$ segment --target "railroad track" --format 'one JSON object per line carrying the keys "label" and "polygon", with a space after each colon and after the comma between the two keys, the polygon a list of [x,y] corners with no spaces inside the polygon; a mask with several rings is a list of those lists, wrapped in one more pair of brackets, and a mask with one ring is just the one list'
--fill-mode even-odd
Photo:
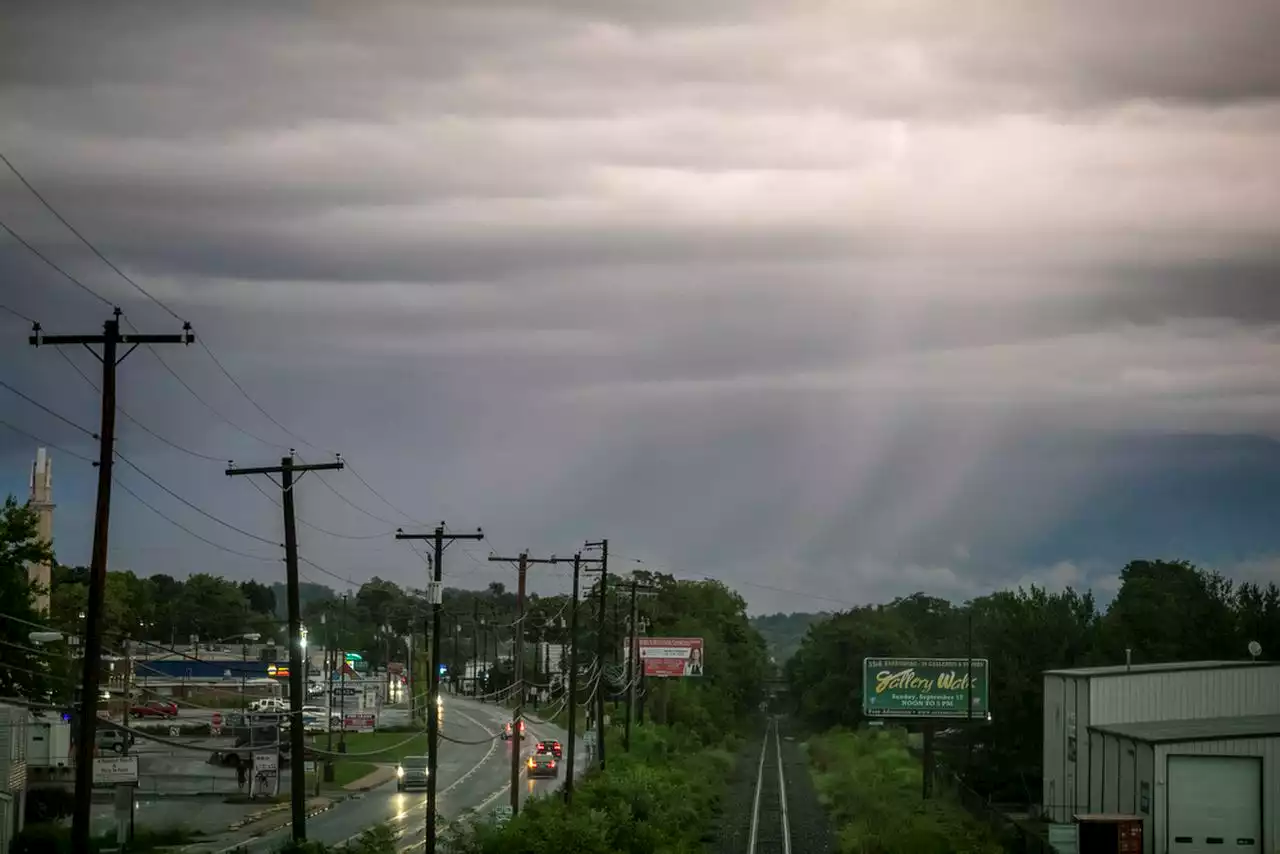
{"label": "railroad track", "polygon": [[752,809],[750,830],[746,854],[791,854],[791,832],[788,810],[786,777],[783,764],[781,738],[776,718],[771,718],[766,728],[758,768]]}

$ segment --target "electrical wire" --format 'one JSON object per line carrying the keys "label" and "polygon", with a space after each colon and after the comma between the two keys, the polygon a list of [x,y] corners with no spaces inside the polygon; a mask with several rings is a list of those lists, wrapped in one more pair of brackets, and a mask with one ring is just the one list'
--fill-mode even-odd
{"label": "electrical wire", "polygon": [[[128,284],[175,319],[181,321],[186,320],[120,268],[66,218],[27,178],[1,151],[0,160],[41,204],[53,216],[99,259]],[[252,396],[226,367],[201,335],[196,341],[222,374],[253,407],[285,434],[303,445],[323,453],[324,449],[294,432],[273,416]],[[84,290],[109,306],[113,304],[57,265],[1,221],[0,226],[53,269]],[[235,424],[221,414],[196,394],[178,374],[148,345],[161,364],[209,409],[236,429],[265,444],[271,444]],[[418,521],[414,517],[392,503],[357,472],[353,470],[352,475],[386,505],[412,522]],[[160,440],[195,456],[206,459],[217,459],[189,451],[153,433]],[[348,501],[353,507],[386,524],[397,524],[368,512]]]}
{"label": "electrical wire", "polygon": [[8,224],[0,219],[0,227],[12,237],[49,267],[83,291],[111,308],[115,307],[113,302],[95,291],[58,265],[11,228]]}
{"label": "electrical wire", "polygon": [[90,463],[96,463],[97,461],[91,458],[69,450],[63,447],[43,439],[3,419],[0,419],[0,426],[4,426],[17,433],[40,444],[51,448],[69,456]]}
{"label": "electrical wire", "polygon": [[132,468],[146,479],[183,504],[228,529],[254,540],[275,546],[281,545],[278,541],[257,535],[230,523],[201,508],[178,494],[142,469],[118,451],[117,456],[121,461]]}
{"label": "electrical wire", "polygon": [[8,313],[31,324],[35,325],[37,322],[32,318],[4,304],[0,304],[0,310]]}
{"label": "electrical wire", "polygon": [[201,404],[212,414],[235,430],[269,448],[280,450],[288,450],[287,446],[267,440],[234,422],[202,397],[191,386],[175,369],[166,362],[157,349],[151,345],[145,345],[147,350],[154,356],[161,365],[195,400]]}
{"label": "electrical wire", "polygon": [[[144,424],[117,403],[116,409],[126,419],[154,438],[172,448],[199,459],[224,463],[226,458],[204,454],[185,447],[159,434]],[[80,377],[93,388],[95,392],[100,392],[98,386],[71,358],[62,348],[55,348],[55,350]]]}
{"label": "electrical wire", "polygon": [[318,472],[313,472],[324,486],[346,504],[361,513],[377,521],[394,526],[399,524],[394,521],[373,513],[354,503],[335,488]]}
{"label": "electrical wire", "polygon": [[224,552],[241,557],[269,563],[279,563],[283,557],[266,557],[236,550],[213,541],[197,533],[169,516],[141,497],[128,486],[117,478],[113,477],[113,482],[142,505],[163,519],[196,539]]}
{"label": "electrical wire", "polygon": [[264,416],[283,432],[301,444],[324,453],[323,449],[307,441],[290,430],[273,417],[252,397],[226,368],[201,337],[196,342],[209,356],[219,370],[246,399]]}
{"label": "electrical wire", "polygon": [[391,502],[380,492],[376,489],[351,465],[349,461],[346,461],[346,470],[359,482],[384,504],[391,509],[403,516],[412,523],[418,525],[426,525],[427,523],[417,519],[413,516]]}
{"label": "electrical wire", "polygon": [[[368,535],[352,535],[335,532],[310,522],[295,513],[295,519],[298,524],[339,539],[358,540],[367,540],[384,538],[395,534],[395,529]],[[252,479],[248,478],[249,483],[270,502],[278,508],[282,507],[282,503]]]}
{"label": "electrical wire", "polygon": [[99,438],[98,434],[80,425],[68,418],[56,412],[18,389],[3,380],[0,380],[0,387],[4,388],[34,406],[67,425],[96,440]]}
{"label": "electrical wire", "polygon": [[183,321],[184,319],[125,273],[111,261],[90,241],[67,220],[27,179],[4,154],[0,152],[0,159],[42,205],[92,252],[125,281],[177,320]]}

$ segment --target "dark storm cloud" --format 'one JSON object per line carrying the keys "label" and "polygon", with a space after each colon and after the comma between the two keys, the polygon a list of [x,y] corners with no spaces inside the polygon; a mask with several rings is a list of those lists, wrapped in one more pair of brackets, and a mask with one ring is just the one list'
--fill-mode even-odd
{"label": "dark storm cloud", "polygon": [[[1194,492],[1252,472],[1264,490],[1274,473],[1232,455],[1280,429],[1277,224],[1280,220],[1278,73],[1271,44],[1280,10],[1273,2],[979,3],[768,4],[742,1],[612,3],[514,1],[429,4],[21,3],[8,18],[0,60],[0,148],[103,249],[194,325],[251,394],[316,448],[264,420],[197,347],[163,354],[214,411],[195,401],[149,352],[129,357],[120,386],[125,409],[190,455],[122,421],[119,450],[205,508],[269,539],[279,523],[272,503],[222,471],[223,459],[261,463],[296,447],[309,460],[339,450],[399,508],[463,527],[484,523],[498,548],[569,552],[585,537],[611,536],[621,553],[683,572],[737,578],[757,606],[823,607],[749,585],[792,586],[854,601],[923,589],[959,597],[1016,581],[1105,586],[1128,551],[1175,549],[1259,571],[1269,547],[1256,522],[1231,528],[1221,499],[1180,539],[1158,538],[1158,490]],[[194,541],[123,494],[113,564],[254,577],[277,570]],[[71,240],[12,178],[0,176],[0,217],[149,329],[174,325]],[[0,241],[0,303],[41,319],[52,332],[98,328],[103,310],[5,238]],[[25,323],[1,315],[0,374],[87,426],[96,420],[96,393],[53,352],[25,347]],[[345,540],[304,528],[304,554],[359,581],[374,574],[420,584],[422,560],[392,541]],[[363,536],[409,522],[348,475],[327,479],[380,520],[353,509],[316,480],[298,495],[304,517],[333,531]],[[59,463],[59,548],[72,559],[85,553],[92,469]],[[127,470],[124,482],[191,529],[253,554],[272,549],[230,533]],[[66,426],[0,397],[6,419],[75,451],[89,444]],[[479,550],[450,563],[456,578],[476,585],[502,577]],[[6,471],[25,473],[30,442],[7,434],[0,445]],[[1123,536],[1100,532],[1102,506]]]}

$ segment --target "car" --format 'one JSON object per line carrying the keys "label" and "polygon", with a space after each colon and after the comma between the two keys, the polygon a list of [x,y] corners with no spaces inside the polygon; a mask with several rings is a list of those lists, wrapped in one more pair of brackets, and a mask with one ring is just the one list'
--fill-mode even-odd
{"label": "car", "polygon": [[123,756],[135,742],[135,736],[130,732],[112,727],[95,728],[95,745],[99,753],[112,752]]}
{"label": "car", "polygon": [[276,698],[262,698],[251,702],[248,707],[249,712],[265,713],[278,712],[283,712],[288,710],[288,706],[282,699]]}
{"label": "car", "polygon": [[409,756],[402,759],[396,768],[397,786],[397,791],[402,792],[415,787],[424,787],[428,786],[429,770],[428,756]]}
{"label": "car", "polygon": [[158,718],[173,718],[178,716],[178,709],[175,703],[168,701],[152,700],[143,704],[131,706],[129,714],[135,718],[151,717]]}
{"label": "car", "polygon": [[[510,740],[513,735],[513,728],[511,722],[507,722],[504,726],[501,736],[504,740]],[[522,739],[525,734],[525,724],[523,720],[520,720],[519,725],[519,733]]]}
{"label": "car", "polygon": [[530,757],[527,761],[527,776],[531,778],[536,777],[559,777],[559,764],[553,755],[546,753],[539,753]]}
{"label": "car", "polygon": [[536,746],[536,754],[549,754],[558,760],[562,755],[562,746],[560,742],[556,740],[542,740]]}

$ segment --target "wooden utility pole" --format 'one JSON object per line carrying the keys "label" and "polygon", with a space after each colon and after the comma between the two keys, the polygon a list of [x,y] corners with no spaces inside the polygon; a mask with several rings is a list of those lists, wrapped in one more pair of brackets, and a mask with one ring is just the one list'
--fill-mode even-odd
{"label": "wooden utility pole", "polygon": [[[82,345],[97,357],[102,364],[101,409],[97,490],[85,631],[80,703],[77,711],[75,781],[71,850],[88,851],[92,805],[92,777],[101,665],[103,609],[106,582],[116,409],[116,375],[118,365],[141,344],[191,344],[195,339],[189,323],[184,323],[181,334],[120,334],[121,310],[115,306],[112,318],[104,322],[103,333],[94,335],[43,335],[40,323],[33,324],[29,345],[37,347],[44,345]],[[118,351],[121,344],[132,345],[121,356]],[[91,345],[101,345],[100,354]]]}
{"label": "wooden utility pole", "polygon": [[570,625],[569,634],[569,674],[567,707],[569,711],[566,771],[566,779],[563,785],[563,794],[566,805],[571,804],[574,782],[574,763],[576,739],[578,658],[578,613],[581,559],[580,551],[573,556],[573,572]]}
{"label": "wooden utility pole", "polygon": [[639,626],[638,607],[638,596],[654,596],[654,587],[633,577],[630,583],[630,614],[628,656],[626,667],[627,689],[627,704],[625,718],[624,743],[624,752],[630,752],[633,717],[635,713],[638,676],[643,669],[643,662],[639,661],[638,650],[638,630]]}
{"label": "wooden utility pole", "polygon": [[282,458],[279,466],[239,468],[232,465],[224,471],[227,476],[266,475],[279,475],[282,497],[287,585],[287,604],[290,645],[289,687],[290,699],[290,743],[292,835],[296,841],[306,841],[306,795],[304,729],[302,725],[302,708],[305,703],[305,685],[303,681],[301,616],[294,486],[306,472],[340,470],[345,468],[340,456],[334,462],[314,464],[296,464],[292,448],[289,456]]}
{"label": "wooden utility pole", "polygon": [[398,540],[432,540],[434,544],[433,575],[428,586],[428,603],[431,609],[430,670],[428,678],[429,692],[426,711],[428,727],[428,786],[426,810],[425,852],[432,854],[436,851],[437,815],[437,774],[439,739],[439,683],[443,553],[447,545],[457,540],[481,540],[485,537],[481,528],[472,533],[446,533],[445,521],[441,521],[430,534],[409,534],[398,528],[394,536]]}
{"label": "wooden utility pole", "polygon": [[600,568],[599,610],[597,632],[597,664],[599,679],[596,689],[596,733],[600,770],[606,770],[606,742],[604,721],[605,713],[605,700],[607,679],[605,671],[607,644],[605,628],[607,615],[607,594],[608,538],[600,541],[584,543],[584,550],[599,548],[601,553],[599,560]]}
{"label": "wooden utility pole", "polygon": [[521,763],[521,731],[525,689],[523,678],[523,644],[525,629],[523,622],[526,593],[528,566],[535,564],[556,564],[568,560],[554,557],[543,559],[530,558],[527,551],[523,551],[515,558],[491,555],[488,561],[495,562],[516,563],[518,572],[517,613],[513,634],[513,661],[517,703],[512,720],[510,802],[513,816],[518,814],[520,797],[519,778]]}

